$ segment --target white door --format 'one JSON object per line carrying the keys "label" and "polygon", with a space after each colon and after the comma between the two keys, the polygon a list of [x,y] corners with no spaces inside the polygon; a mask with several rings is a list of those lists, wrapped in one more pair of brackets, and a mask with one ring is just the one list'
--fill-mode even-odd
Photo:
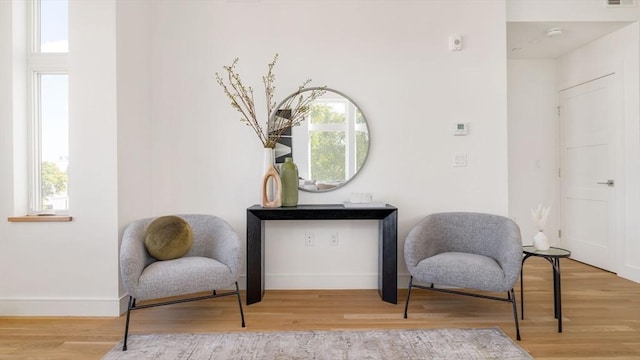
{"label": "white door", "polygon": [[615,272],[616,234],[616,211],[615,198],[616,184],[615,127],[619,123],[620,105],[614,73],[568,89],[560,92],[560,114],[561,210],[561,244],[571,251],[574,259],[603,269]]}

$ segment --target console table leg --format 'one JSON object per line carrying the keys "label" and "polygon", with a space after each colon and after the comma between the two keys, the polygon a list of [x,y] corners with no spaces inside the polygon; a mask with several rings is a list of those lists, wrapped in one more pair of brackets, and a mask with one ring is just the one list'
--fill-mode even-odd
{"label": "console table leg", "polygon": [[381,294],[382,300],[397,305],[397,214],[395,211],[379,221],[379,290]]}
{"label": "console table leg", "polygon": [[264,258],[265,254],[264,243],[264,222],[254,215],[247,211],[247,234],[246,265],[247,269],[246,290],[246,301],[247,305],[260,302],[264,293]]}

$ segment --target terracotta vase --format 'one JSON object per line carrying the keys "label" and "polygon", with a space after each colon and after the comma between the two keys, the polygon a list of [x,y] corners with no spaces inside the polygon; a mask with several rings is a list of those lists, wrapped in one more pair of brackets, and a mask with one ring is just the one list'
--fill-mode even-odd
{"label": "terracotta vase", "polygon": [[[276,208],[281,206],[282,196],[282,184],[278,173],[273,164],[271,164],[268,169],[263,178],[262,183],[262,189],[261,206],[269,208]],[[273,183],[273,190],[271,196],[269,193],[268,188]]]}

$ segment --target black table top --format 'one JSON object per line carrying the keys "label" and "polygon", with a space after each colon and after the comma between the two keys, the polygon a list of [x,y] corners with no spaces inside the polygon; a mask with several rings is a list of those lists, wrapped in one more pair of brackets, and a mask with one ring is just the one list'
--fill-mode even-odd
{"label": "black table top", "polygon": [[388,216],[397,212],[397,208],[386,203],[384,207],[369,207],[347,208],[340,204],[300,204],[293,207],[287,207],[269,208],[256,205],[247,208],[247,212],[252,214],[263,220],[320,220],[339,219],[343,220],[372,219],[384,219]]}
{"label": "black table top", "polygon": [[535,249],[535,247],[531,245],[526,245],[528,246],[523,246],[523,252],[529,255],[547,257],[553,257],[558,258],[569,257],[572,253],[568,250],[564,249],[555,247],[551,247],[546,250],[539,250]]}

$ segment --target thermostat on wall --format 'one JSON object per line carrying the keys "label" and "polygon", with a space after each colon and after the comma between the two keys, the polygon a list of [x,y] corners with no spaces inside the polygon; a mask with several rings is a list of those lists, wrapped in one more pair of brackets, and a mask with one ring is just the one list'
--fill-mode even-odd
{"label": "thermostat on wall", "polygon": [[468,123],[459,122],[455,122],[457,123],[454,123],[453,132],[454,135],[467,135],[468,133]]}

